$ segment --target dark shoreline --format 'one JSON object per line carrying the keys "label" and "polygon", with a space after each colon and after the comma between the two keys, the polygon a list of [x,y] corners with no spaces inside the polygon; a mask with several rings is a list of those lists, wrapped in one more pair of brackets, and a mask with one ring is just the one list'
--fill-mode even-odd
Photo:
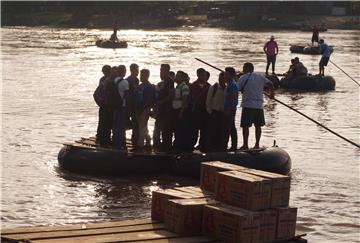
{"label": "dark shoreline", "polygon": [[[280,16],[273,17],[255,16],[246,16],[242,18],[230,19],[207,19],[207,15],[188,15],[188,16],[154,19],[148,19],[144,18],[140,20],[119,22],[118,29],[140,29],[149,30],[154,29],[187,27],[191,26],[196,27],[223,28],[235,30],[275,30],[299,30],[310,31],[309,21],[306,19],[311,18],[311,22],[322,23],[328,29],[360,30],[360,17],[358,16],[293,16]],[[46,13],[48,14],[37,15],[29,14],[8,18],[2,18],[1,27],[12,27],[16,26],[31,27],[69,28],[107,29],[112,30],[112,24],[111,17],[106,15],[99,16],[95,15],[84,18],[79,18],[69,14],[56,14]]]}

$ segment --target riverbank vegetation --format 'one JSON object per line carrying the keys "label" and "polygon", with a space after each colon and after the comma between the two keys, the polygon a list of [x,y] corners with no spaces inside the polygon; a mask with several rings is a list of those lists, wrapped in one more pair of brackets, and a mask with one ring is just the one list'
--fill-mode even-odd
{"label": "riverbank vegetation", "polygon": [[263,28],[280,29],[299,29],[313,24],[324,25],[328,28],[351,29],[360,29],[360,2],[299,2],[295,1],[289,2],[244,2],[198,1],[140,2],[102,2],[98,1],[88,2],[49,1],[19,2],[1,1],[1,26],[42,26],[65,27],[106,28],[111,28],[115,20],[120,28],[155,28],[178,27],[186,25],[196,26],[201,25],[211,27],[221,27],[243,29],[259,29]]}

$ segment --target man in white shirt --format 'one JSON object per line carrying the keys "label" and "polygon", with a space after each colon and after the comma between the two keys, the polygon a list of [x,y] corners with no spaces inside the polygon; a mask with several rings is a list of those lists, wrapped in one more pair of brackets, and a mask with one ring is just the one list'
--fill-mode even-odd
{"label": "man in white shirt", "polygon": [[274,99],[274,87],[271,81],[262,76],[258,74],[254,73],[254,67],[252,63],[244,63],[243,70],[244,74],[239,78],[238,84],[239,90],[243,93],[241,106],[242,106],[241,126],[243,130],[243,144],[241,150],[249,150],[248,141],[249,133],[249,129],[254,123],[255,127],[255,133],[256,141],[254,149],[259,149],[259,144],[261,136],[261,127],[265,125],[265,121],[263,109],[263,91],[268,88],[270,91],[270,98]]}

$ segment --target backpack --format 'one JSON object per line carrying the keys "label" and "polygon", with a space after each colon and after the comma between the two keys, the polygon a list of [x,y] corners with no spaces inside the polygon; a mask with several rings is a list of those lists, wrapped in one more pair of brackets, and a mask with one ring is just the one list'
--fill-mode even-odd
{"label": "backpack", "polygon": [[93,97],[94,99],[96,104],[100,107],[104,107],[106,104],[106,100],[103,84],[99,84],[95,91],[94,90]]}
{"label": "backpack", "polygon": [[114,81],[110,81],[106,87],[107,106],[112,109],[117,109],[121,108],[123,104],[123,100],[118,90],[118,84],[125,79],[120,79],[116,81],[116,84]]}

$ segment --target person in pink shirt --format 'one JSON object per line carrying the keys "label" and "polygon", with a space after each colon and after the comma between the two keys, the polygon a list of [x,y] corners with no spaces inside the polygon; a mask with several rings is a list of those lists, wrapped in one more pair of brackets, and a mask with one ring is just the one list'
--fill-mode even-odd
{"label": "person in pink shirt", "polygon": [[266,71],[266,75],[268,75],[268,70],[271,62],[272,66],[272,74],[275,74],[275,68],[276,56],[278,53],[278,46],[276,42],[274,40],[274,36],[270,36],[270,41],[266,42],[263,49],[267,56],[267,62]]}

